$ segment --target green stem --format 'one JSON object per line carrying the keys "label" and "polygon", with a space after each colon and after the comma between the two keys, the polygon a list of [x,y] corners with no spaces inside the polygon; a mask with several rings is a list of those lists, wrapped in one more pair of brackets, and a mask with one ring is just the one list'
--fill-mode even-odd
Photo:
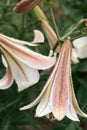
{"label": "green stem", "polygon": [[61,38],[60,40],[62,41],[66,38],[70,36],[80,25],[84,22],[84,18],[83,20],[81,20],[73,27],[71,31],[70,31],[62,37]]}
{"label": "green stem", "polygon": [[52,49],[54,52],[58,46],[59,44],[61,47],[61,43],[62,42],[58,41],[57,42]]}
{"label": "green stem", "polygon": [[20,101],[20,99],[17,99],[4,106],[0,108],[0,112],[13,105]]}
{"label": "green stem", "polygon": [[87,35],[87,33],[84,33],[80,35],[73,38],[70,39],[73,40],[83,37]]}
{"label": "green stem", "polygon": [[9,6],[11,1],[12,0],[7,0],[7,1],[6,5]]}
{"label": "green stem", "polygon": [[10,125],[11,119],[10,115],[6,115],[5,117],[4,115],[3,121],[0,128],[2,129],[0,130],[8,130],[8,129]]}
{"label": "green stem", "polygon": [[27,27],[27,14],[24,14],[24,29],[28,28]]}
{"label": "green stem", "polygon": [[45,15],[42,10],[41,10],[39,6],[37,6],[33,9],[35,14],[38,19],[42,19],[47,20],[46,16]]}
{"label": "green stem", "polygon": [[27,14],[23,14],[22,17],[22,29],[24,29],[24,31],[27,27]]}
{"label": "green stem", "polygon": [[50,8],[52,19],[55,29],[57,36],[58,40],[60,40],[59,28],[58,27],[55,20],[52,7],[50,7]]}
{"label": "green stem", "polygon": [[[83,19],[79,21],[72,29],[72,30],[59,39],[61,41],[60,44],[61,46],[61,42],[62,42],[74,32],[83,22],[84,24],[85,19]],[[52,50],[55,51],[57,47],[59,44],[59,42],[57,42],[54,46]]]}

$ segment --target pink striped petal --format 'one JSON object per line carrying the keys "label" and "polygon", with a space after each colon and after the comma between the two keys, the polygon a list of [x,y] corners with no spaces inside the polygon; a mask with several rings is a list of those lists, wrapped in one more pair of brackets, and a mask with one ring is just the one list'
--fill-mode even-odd
{"label": "pink striped petal", "polygon": [[0,79],[0,89],[3,89],[1,90],[9,88],[12,84],[13,82],[13,78],[12,73],[9,65],[7,69],[6,68],[6,73],[2,79]]}
{"label": "pink striped petal", "polygon": [[50,97],[52,86],[53,78],[48,85],[48,87],[46,91],[41,99],[41,100],[38,106],[37,105],[36,113],[36,117],[41,117],[46,115],[50,113],[51,112],[50,105]]}
{"label": "pink striped petal", "polygon": [[39,74],[37,70],[35,69],[30,68],[30,67],[16,59],[10,55],[8,54],[10,53],[8,53],[2,49],[3,52],[8,62],[13,76],[18,86],[18,91],[21,91],[28,87],[29,87],[34,84],[38,82],[39,78]]}
{"label": "pink striped petal", "polygon": [[34,30],[35,37],[33,41],[31,43],[34,45],[36,45],[32,43],[40,43],[44,42],[44,36],[41,31],[38,30]]}
{"label": "pink striped petal", "polygon": [[73,87],[72,78],[71,80],[71,85],[72,97],[73,107],[74,105],[75,110],[77,113],[78,114],[83,117],[86,117],[87,119],[87,114],[84,113],[80,108],[76,98],[75,95]]}
{"label": "pink striped petal", "polygon": [[74,121],[79,121],[79,120],[74,107],[73,106],[72,101],[71,101],[67,112],[66,115],[68,118]]}
{"label": "pink striped petal", "polygon": [[15,43],[13,44],[24,45],[32,46],[36,46],[38,45],[33,43],[39,43],[44,42],[44,35],[42,34],[43,33],[38,30],[34,30],[34,36],[35,36],[33,41],[32,42],[28,42],[21,40],[16,39],[2,34],[0,32],[0,36],[11,42],[13,43],[11,44]]}
{"label": "pink striped petal", "polygon": [[2,47],[6,49],[10,54],[11,55],[16,58],[22,62],[26,64],[32,68],[39,69],[48,69],[48,68],[53,66],[55,63],[56,59],[55,55],[54,57],[50,57],[44,56],[35,52],[31,50],[26,47],[22,46],[16,44],[16,45],[4,38],[5,37],[0,36],[1,46]]}
{"label": "pink striped petal", "polygon": [[69,100],[69,94],[70,80],[70,76],[71,64],[70,66],[71,60],[71,50],[72,48],[70,40],[69,39],[65,41],[63,45],[60,53],[59,56],[58,60],[55,67],[56,69],[56,73],[54,77],[54,80],[52,88],[51,98],[50,103],[51,101],[51,107],[54,117],[59,120],[63,119],[65,115],[68,108]]}
{"label": "pink striped petal", "polygon": [[[72,90],[70,85],[69,92],[70,90],[69,97],[69,103],[68,108],[66,114],[66,116],[70,119],[74,121],[79,121],[79,119],[76,113],[75,109],[73,105],[72,98]],[[71,84],[71,79],[70,82]]]}
{"label": "pink striped petal", "polygon": [[[28,109],[32,107],[33,107],[39,103],[45,94],[49,86],[50,87],[52,87],[52,83],[53,79],[56,69],[54,70],[53,68],[53,71],[50,76],[48,80],[47,79],[47,83],[46,83],[38,97],[32,102],[29,104],[25,106],[20,108],[20,110],[23,110]],[[50,89],[51,89],[52,88],[50,88]],[[50,93],[49,94],[50,96]]]}

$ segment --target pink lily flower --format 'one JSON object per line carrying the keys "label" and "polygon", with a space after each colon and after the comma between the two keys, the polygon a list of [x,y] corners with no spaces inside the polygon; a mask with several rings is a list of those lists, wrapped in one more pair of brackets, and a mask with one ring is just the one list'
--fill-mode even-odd
{"label": "pink lily flower", "polygon": [[81,110],[76,99],[74,92],[72,80],[71,75],[71,60],[72,46],[70,40],[71,39],[67,39],[64,43],[59,54],[59,56],[55,66],[47,82],[43,88],[42,92],[40,94],[33,102],[28,105],[21,108],[19,109],[22,110],[28,109],[34,106],[39,103],[36,110],[36,117],[40,117],[45,116],[51,119],[57,119],[58,121],[62,120],[65,116],[74,121],[79,121],[77,114],[78,114],[84,117],[87,117],[87,115],[81,111]]}
{"label": "pink lily flower", "polygon": [[40,3],[41,0],[23,0],[19,1],[16,5],[13,10],[19,13],[24,13],[29,11],[33,8]]}
{"label": "pink lily flower", "polygon": [[51,57],[49,56],[45,56],[36,52],[33,51],[25,46],[23,45],[35,45],[32,43],[37,43],[42,42],[44,41],[44,37],[42,33],[39,31],[35,30],[34,33],[35,33],[35,37],[34,39],[31,43],[19,40],[12,38],[9,37],[2,34],[0,34],[0,52],[2,56],[2,61],[4,65],[6,68],[6,73],[3,78],[0,79],[0,89],[5,89],[9,88],[12,84],[14,80],[15,80],[18,86],[18,91],[21,91],[30,86],[38,82],[40,76],[38,70],[42,70],[47,69],[51,67],[55,64],[56,58],[55,56]]}

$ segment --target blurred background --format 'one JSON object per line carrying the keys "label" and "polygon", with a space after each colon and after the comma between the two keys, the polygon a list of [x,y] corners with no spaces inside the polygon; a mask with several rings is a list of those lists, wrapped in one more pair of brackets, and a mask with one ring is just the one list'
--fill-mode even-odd
{"label": "blurred background", "polygon": [[[35,85],[19,93],[17,90],[17,86],[15,82],[13,84],[9,89],[4,90],[0,90],[0,130],[87,130],[87,119],[80,117],[80,123],[72,121],[65,117],[62,121],[59,122],[55,120],[53,121],[49,121],[46,117],[38,118],[34,117],[36,107],[23,111],[19,111],[19,108],[29,103],[35,99],[38,95],[42,89],[47,80],[49,75],[48,71],[40,71],[41,77],[38,83]],[[13,11],[13,7],[15,6],[18,1],[19,0],[2,0],[4,1],[0,1],[0,33],[19,39],[27,41],[31,41],[34,37],[34,35],[33,30],[36,29],[40,30],[44,33],[39,22],[34,13],[32,9],[29,13],[19,14]],[[54,16],[57,24],[59,28],[61,36],[62,36],[68,32],[71,26],[80,20],[84,18],[87,18],[87,0],[42,0],[41,4],[40,5],[42,9],[45,13],[48,18],[50,24],[55,31],[55,29],[52,20],[50,9],[50,5],[53,9]],[[72,74],[75,92],[77,98],[80,106],[83,111],[87,113],[87,59],[83,59],[77,64],[72,64]],[[36,51],[45,55],[48,55],[49,49],[50,51],[47,41],[46,37],[45,40],[44,44],[39,45],[39,47],[33,48],[35,47],[30,48]],[[80,35],[84,34],[85,31],[84,28],[81,27],[72,34],[73,39],[79,36]],[[2,78],[3,77],[5,73],[5,69],[1,61],[1,54],[0,56],[0,78]]]}

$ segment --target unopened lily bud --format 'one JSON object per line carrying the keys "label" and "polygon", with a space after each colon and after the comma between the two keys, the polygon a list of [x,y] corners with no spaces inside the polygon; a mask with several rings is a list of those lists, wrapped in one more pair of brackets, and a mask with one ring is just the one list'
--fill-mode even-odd
{"label": "unopened lily bud", "polygon": [[29,11],[33,8],[40,3],[41,0],[21,0],[21,1],[17,3],[15,7],[14,6],[13,10],[19,13],[24,13]]}
{"label": "unopened lily bud", "polygon": [[[34,9],[34,11],[38,19],[39,21],[40,19],[41,25],[47,38],[49,46],[50,46],[50,49],[54,49],[53,48],[58,40],[57,36],[55,32],[51,26],[50,25],[45,14],[39,6],[36,6]],[[59,45],[56,50],[57,53],[59,53],[60,49],[60,45]]]}
{"label": "unopened lily bud", "polygon": [[57,42],[57,38],[56,34],[46,20],[41,20],[41,24],[46,36],[49,43],[50,48],[52,49],[56,42]]}
{"label": "unopened lily bud", "polygon": [[47,19],[47,18],[43,11],[42,10],[39,6],[37,6],[34,8],[34,12],[38,19],[48,20]]}

